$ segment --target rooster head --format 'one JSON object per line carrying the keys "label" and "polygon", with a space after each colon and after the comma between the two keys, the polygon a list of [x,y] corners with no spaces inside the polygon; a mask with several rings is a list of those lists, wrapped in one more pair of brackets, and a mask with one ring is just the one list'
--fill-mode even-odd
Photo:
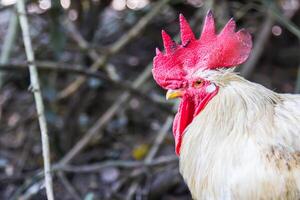
{"label": "rooster head", "polygon": [[173,123],[173,132],[175,140],[175,150],[177,155],[179,155],[182,140],[185,129],[207,104],[218,92],[219,88],[218,84],[213,81],[213,79],[207,78],[211,72],[216,71],[222,68],[231,68],[244,62],[249,56],[252,45],[251,35],[243,29],[236,32],[236,25],[234,20],[230,19],[220,33],[216,34],[214,18],[211,10],[206,15],[201,35],[199,39],[196,38],[184,16],[180,14],[179,18],[180,22],[181,44],[176,44],[165,31],[162,31],[162,36],[165,52],[161,52],[157,47],[153,63],[153,68],[152,72],[155,80],[161,87],[168,90],[166,96],[167,100],[179,97],[182,98],[179,108]]}

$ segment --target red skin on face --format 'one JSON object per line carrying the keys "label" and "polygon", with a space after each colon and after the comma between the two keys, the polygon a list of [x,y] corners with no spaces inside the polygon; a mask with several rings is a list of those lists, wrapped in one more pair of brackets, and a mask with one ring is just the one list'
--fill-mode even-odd
{"label": "red skin on face", "polygon": [[211,12],[208,12],[204,22],[202,34],[199,39],[196,39],[189,25],[183,16],[180,14],[181,45],[176,44],[166,32],[162,31],[162,36],[165,49],[165,53],[160,52],[160,50],[156,48],[156,55],[153,61],[153,68],[152,72],[155,80],[163,89],[183,89],[184,93],[178,112],[175,117],[173,127],[173,133],[175,138],[176,148],[176,154],[179,155],[183,135],[186,128],[192,121],[205,107],[209,102],[218,92],[218,86],[213,92],[206,92],[206,87],[212,83],[204,80],[202,86],[196,88],[188,84],[194,81],[189,77],[200,69],[205,70],[215,70],[219,68],[227,68],[236,66],[246,61],[249,56],[252,46],[252,41],[251,36],[246,30],[235,31],[236,25],[233,19],[228,22],[220,33],[216,35],[214,18]]}
{"label": "red skin on face", "polygon": [[205,107],[209,102],[218,92],[218,88],[216,86],[216,90],[210,93],[206,92],[206,87],[211,84],[209,82],[205,82],[201,88],[197,88],[187,89],[181,100],[179,108],[174,120],[173,125],[173,133],[175,141],[175,151],[178,156],[180,155],[180,150],[184,132],[186,128],[192,121]]}

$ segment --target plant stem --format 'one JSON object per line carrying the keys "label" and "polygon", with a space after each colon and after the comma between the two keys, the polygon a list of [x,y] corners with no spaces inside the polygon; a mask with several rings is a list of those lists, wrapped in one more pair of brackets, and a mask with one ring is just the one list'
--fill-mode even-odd
{"label": "plant stem", "polygon": [[50,168],[51,170],[50,159],[50,152],[48,132],[46,120],[44,112],[44,106],[42,97],[39,83],[39,79],[37,69],[34,63],[34,53],[32,47],[30,35],[28,22],[25,9],[25,5],[24,0],[17,0],[17,9],[19,17],[19,20],[22,32],[23,38],[27,59],[29,63],[30,81],[30,87],[34,95],[40,128],[41,134],[42,146],[44,165],[45,182],[46,192],[48,200],[54,200],[52,181],[51,173]]}

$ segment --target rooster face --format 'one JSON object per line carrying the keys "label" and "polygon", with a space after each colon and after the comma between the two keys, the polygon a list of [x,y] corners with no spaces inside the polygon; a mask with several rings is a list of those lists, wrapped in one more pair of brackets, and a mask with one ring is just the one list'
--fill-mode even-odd
{"label": "rooster face", "polygon": [[173,133],[175,140],[175,150],[178,156],[180,152],[181,143],[185,130],[192,121],[205,107],[214,96],[217,95],[219,88],[210,76],[221,72],[220,68],[228,68],[233,67],[242,63],[248,58],[252,45],[251,37],[249,33],[243,29],[235,33],[236,25],[233,19],[228,22],[220,33],[216,35],[214,19],[211,11],[209,11],[205,19],[202,33],[199,39],[196,39],[189,25],[183,15],[180,15],[181,45],[176,44],[166,32],[162,30],[162,36],[165,49],[165,54],[156,48],[156,56],[154,57],[152,74],[155,80],[161,87],[168,90],[166,96],[167,100],[179,97],[182,98],[179,108],[174,120],[173,127]]}
{"label": "rooster face", "polygon": [[187,81],[186,86],[178,89],[172,90],[174,89],[169,89],[166,94],[166,98],[169,99],[178,98],[178,97],[182,98],[179,108],[178,112],[175,117],[173,125],[173,133],[175,140],[175,150],[177,155],[179,155],[183,134],[185,129],[200,112],[215,95],[217,94],[218,90],[217,86],[209,81],[202,79],[198,78],[196,79],[191,79],[191,81]]}
{"label": "rooster face", "polygon": [[192,100],[196,101],[201,100],[215,92],[217,90],[217,86],[213,83],[209,81],[202,78],[195,78],[185,82],[187,84],[181,84],[184,86],[177,88],[179,89],[169,89],[166,94],[166,98],[167,100],[177,98],[183,98],[187,100]]}

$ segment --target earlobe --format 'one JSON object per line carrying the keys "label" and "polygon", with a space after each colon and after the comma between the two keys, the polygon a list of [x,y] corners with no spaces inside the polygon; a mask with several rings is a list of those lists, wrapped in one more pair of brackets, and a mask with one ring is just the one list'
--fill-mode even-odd
{"label": "earlobe", "polygon": [[211,93],[215,91],[216,89],[216,88],[215,84],[211,83],[210,85],[206,87],[206,91],[207,93]]}

